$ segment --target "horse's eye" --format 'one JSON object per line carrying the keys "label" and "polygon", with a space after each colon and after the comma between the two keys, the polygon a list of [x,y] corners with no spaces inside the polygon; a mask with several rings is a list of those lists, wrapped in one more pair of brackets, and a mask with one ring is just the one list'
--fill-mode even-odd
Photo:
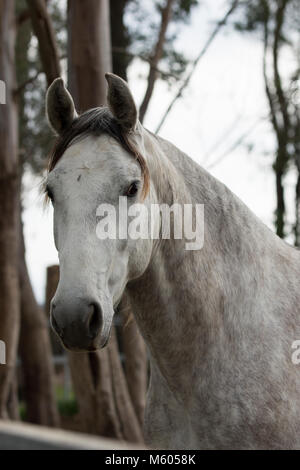
{"label": "horse's eye", "polygon": [[126,192],[126,196],[129,197],[134,197],[137,193],[139,188],[138,187],[138,182],[133,182],[129,187],[127,191]]}

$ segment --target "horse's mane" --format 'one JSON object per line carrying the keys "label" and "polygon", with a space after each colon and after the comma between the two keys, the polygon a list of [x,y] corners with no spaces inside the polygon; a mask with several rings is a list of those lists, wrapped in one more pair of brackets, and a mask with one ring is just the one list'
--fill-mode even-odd
{"label": "horse's mane", "polygon": [[73,121],[70,127],[69,127],[58,137],[50,154],[48,164],[48,172],[52,171],[69,146],[90,135],[93,136],[99,136],[102,134],[106,134],[114,138],[125,150],[136,158],[141,168],[144,180],[143,193],[143,197],[147,194],[149,187],[150,180],[148,167],[144,158],[128,137],[128,134],[123,131],[121,127],[108,108],[104,107],[98,107],[86,111]]}

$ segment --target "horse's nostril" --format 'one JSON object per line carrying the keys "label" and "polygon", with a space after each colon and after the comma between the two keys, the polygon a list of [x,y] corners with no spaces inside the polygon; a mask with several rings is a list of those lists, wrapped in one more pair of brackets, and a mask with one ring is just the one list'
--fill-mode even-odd
{"label": "horse's nostril", "polygon": [[92,339],[96,337],[102,325],[102,314],[101,307],[96,303],[92,303],[90,306],[91,312],[88,319],[88,327],[89,335]]}

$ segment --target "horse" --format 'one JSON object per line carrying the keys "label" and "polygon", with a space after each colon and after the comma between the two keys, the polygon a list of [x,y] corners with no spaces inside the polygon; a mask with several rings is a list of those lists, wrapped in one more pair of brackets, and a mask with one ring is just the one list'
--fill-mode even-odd
{"label": "horse", "polygon": [[[94,351],[105,346],[108,341],[115,309],[124,295],[128,296],[134,316],[149,351],[151,373],[145,413],[144,428],[146,443],[152,448],[175,449],[294,449],[300,447],[300,370],[292,359],[292,345],[300,336],[300,252],[279,238],[254,215],[228,188],[171,143],[145,129],[139,121],[137,108],[127,83],[114,74],[105,74],[108,85],[107,106],[91,109],[78,116],[72,97],[60,77],[47,89],[46,112],[50,126],[58,136],[50,158],[46,184],[46,191],[54,206],[54,237],[59,256],[60,278],[57,290],[51,304],[51,324],[66,348],[77,351]],[[101,239],[97,236],[97,208],[104,203],[118,209],[120,196],[126,199],[129,208],[137,204],[149,210],[155,204],[177,205],[202,204],[204,208],[203,245],[200,249],[186,249],[186,236],[175,237],[173,228],[168,239],[161,236],[161,212],[153,214],[153,223],[158,229],[159,237],[109,237]],[[181,223],[173,216],[174,225]],[[120,229],[122,218],[117,223]]]}

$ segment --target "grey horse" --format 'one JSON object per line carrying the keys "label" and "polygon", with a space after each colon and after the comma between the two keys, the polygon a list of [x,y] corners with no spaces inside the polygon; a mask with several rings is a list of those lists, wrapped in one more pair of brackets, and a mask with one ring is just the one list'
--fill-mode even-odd
{"label": "grey horse", "polygon": [[[292,343],[300,337],[300,252],[280,239],[270,230],[225,186],[172,144],[148,131],[139,123],[136,105],[127,84],[114,74],[107,74],[109,107],[96,108],[78,116],[72,98],[60,78],[54,81],[47,93],[47,113],[49,122],[58,137],[50,162],[46,186],[54,207],[54,235],[60,263],[60,281],[51,305],[51,323],[66,347],[72,350],[92,351],[105,346],[108,340],[115,308],[124,294],[128,296],[138,325],[148,347],[151,365],[151,375],[145,415],[145,436],[149,446],[168,449],[247,449],[300,448],[300,368],[292,360]],[[105,203],[120,211],[120,196],[126,198],[128,207],[138,203],[149,211],[152,205],[204,205],[203,246],[196,250],[186,249],[186,237],[174,237],[177,221],[173,216],[174,225],[169,237],[112,238],[100,239],[97,235],[98,206]],[[161,235],[161,212],[150,219]],[[124,223],[118,219],[118,228]]]}

